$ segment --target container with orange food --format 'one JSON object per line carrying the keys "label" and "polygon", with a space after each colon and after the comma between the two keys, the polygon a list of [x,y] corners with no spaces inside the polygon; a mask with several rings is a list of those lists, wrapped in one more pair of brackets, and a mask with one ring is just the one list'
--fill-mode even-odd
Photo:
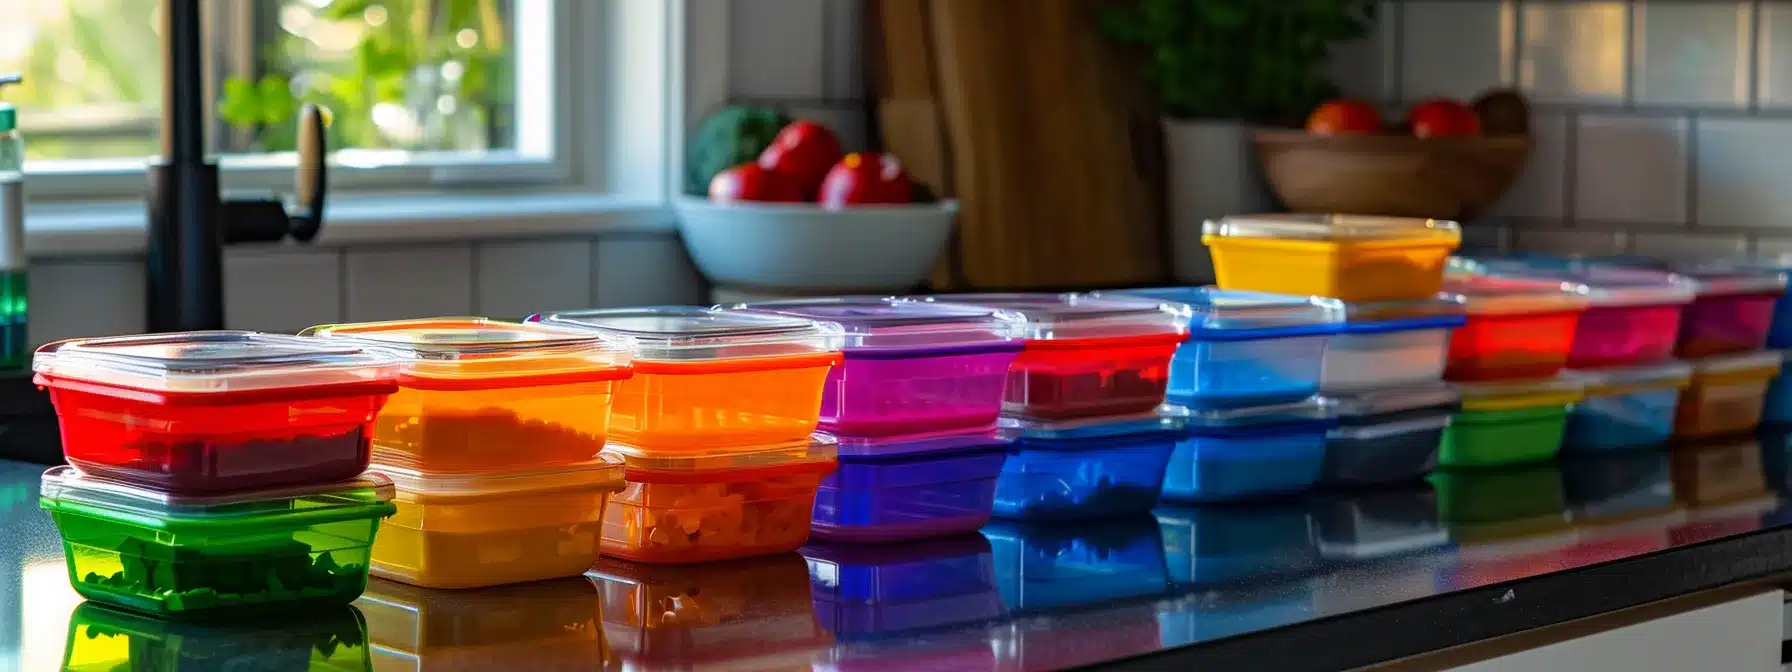
{"label": "container with orange food", "polygon": [[794,551],[808,539],[816,495],[823,478],[836,468],[837,447],[832,437],[817,435],[812,438],[775,446],[736,450],[722,449],[690,454],[669,454],[617,444],[606,452],[625,462],[626,489],[612,498],[603,517],[602,549],[603,555],[649,564],[687,564],[749,557]]}
{"label": "container with orange food", "polygon": [[438,318],[402,321],[319,326],[308,329],[301,335],[381,349],[401,357],[398,390],[377,417],[373,440],[373,463],[437,474],[552,467],[586,462],[596,457],[604,447],[613,387],[631,374],[626,343],[595,334],[541,325],[503,322],[476,318]]}
{"label": "container with orange food", "polygon": [[1335,298],[1347,302],[1426,300],[1438,291],[1449,254],[1460,245],[1460,228],[1454,221],[1337,214],[1257,214],[1230,216],[1204,224],[1202,242],[1210,247],[1218,284],[1223,289]]}
{"label": "container with orange food", "polygon": [[1444,282],[1442,296],[1462,305],[1468,321],[1451,334],[1445,376],[1450,381],[1484,381],[1547,378],[1560,373],[1569,360],[1579,319],[1588,308],[1587,300],[1559,281],[1494,276],[1451,275]]}
{"label": "container with orange food", "polygon": [[611,418],[611,436],[619,443],[655,451],[699,452],[722,447],[761,446],[805,440],[819,423],[824,384],[831,368],[842,361],[843,334],[839,325],[786,316],[683,306],[557,312],[533,315],[528,321],[628,339],[632,343],[635,376],[618,387]]}

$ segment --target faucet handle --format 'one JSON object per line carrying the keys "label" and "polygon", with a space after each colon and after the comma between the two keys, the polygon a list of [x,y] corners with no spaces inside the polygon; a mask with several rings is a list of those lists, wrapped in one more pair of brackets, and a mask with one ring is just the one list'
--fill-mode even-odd
{"label": "faucet handle", "polygon": [[300,242],[309,242],[317,235],[322,224],[327,183],[325,160],[327,152],[323,111],[317,105],[308,103],[301,108],[298,120],[296,186],[295,198],[297,210],[290,213],[292,238]]}

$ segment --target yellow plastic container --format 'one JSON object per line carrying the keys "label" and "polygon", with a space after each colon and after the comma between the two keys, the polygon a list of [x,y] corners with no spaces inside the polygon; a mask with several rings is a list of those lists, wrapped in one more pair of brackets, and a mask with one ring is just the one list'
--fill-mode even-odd
{"label": "yellow plastic container", "polygon": [[659,566],[641,565],[604,558],[591,571],[601,590],[607,640],[625,667],[640,669],[809,669],[810,657],[833,642],[830,634],[819,624],[813,606],[807,562],[795,553],[695,566]]}
{"label": "yellow plastic container", "polygon": [[596,457],[605,444],[614,387],[632,374],[627,344],[596,334],[532,324],[509,323],[476,318],[439,318],[422,320],[319,326],[306,330],[302,335],[346,340],[398,354],[405,359],[400,371],[400,390],[390,398],[375,420],[373,456],[374,463],[437,474],[500,471],[581,463]]}
{"label": "yellow plastic container", "polygon": [[355,605],[365,617],[375,671],[489,670],[516,669],[545,670],[607,669],[609,652],[603,632],[599,591],[594,580],[581,576],[470,591],[431,590],[375,578]]}
{"label": "yellow plastic container", "polygon": [[1460,229],[1454,221],[1350,215],[1265,214],[1232,216],[1205,224],[1201,241],[1209,247],[1219,287],[1227,289],[1329,297],[1352,302],[1416,300],[1428,299],[1440,291],[1447,258],[1460,244]]}
{"label": "yellow plastic container", "polygon": [[1675,437],[1696,438],[1748,431],[1759,425],[1763,412],[1763,404],[1768,384],[1780,373],[1781,353],[1770,351],[1758,351],[1748,353],[1710,357],[1691,362],[1693,369],[1691,384],[1679,399],[1676,415]]}
{"label": "yellow plastic container", "polygon": [[604,508],[610,496],[624,488],[622,461],[606,455],[596,460],[541,471],[463,475],[428,474],[375,464],[373,470],[389,475],[396,489],[397,514],[388,520],[374,542],[371,564],[373,576],[429,588],[472,588],[581,575],[597,559]]}

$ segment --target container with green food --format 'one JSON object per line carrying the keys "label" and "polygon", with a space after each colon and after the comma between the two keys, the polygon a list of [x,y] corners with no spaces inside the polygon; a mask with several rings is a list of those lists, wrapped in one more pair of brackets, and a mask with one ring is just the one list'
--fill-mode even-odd
{"label": "container with green food", "polygon": [[161,616],[217,617],[262,613],[288,613],[297,607],[346,605],[360,596],[367,582],[370,549],[381,519],[395,514],[392,483],[379,474],[331,484],[257,491],[224,496],[180,496],[80,473],[70,467],[55,467],[43,474],[41,506],[50,513],[62,536],[70,578],[76,591],[91,601]]}
{"label": "container with green food", "polygon": [[1571,407],[1583,398],[1584,391],[1580,383],[1571,378],[1552,378],[1538,381],[1465,384],[1458,385],[1462,400],[1461,408],[1452,418],[1445,432],[1440,451],[1439,465],[1449,467],[1484,467],[1526,463],[1552,459],[1560,452]]}
{"label": "container with green food", "polygon": [[125,670],[151,670],[174,672],[273,670],[305,670],[311,672],[365,672],[372,669],[367,630],[361,614],[352,606],[301,611],[272,618],[216,623],[199,623],[177,620],[162,620],[89,602],[78,605],[70,617],[62,670],[66,672],[117,672]]}

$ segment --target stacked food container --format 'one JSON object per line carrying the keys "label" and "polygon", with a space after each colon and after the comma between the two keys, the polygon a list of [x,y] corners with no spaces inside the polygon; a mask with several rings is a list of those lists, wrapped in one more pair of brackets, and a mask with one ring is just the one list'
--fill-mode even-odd
{"label": "stacked food container", "polygon": [[427,588],[467,588],[579,576],[597,559],[601,522],[607,500],[624,486],[622,461],[604,454],[612,392],[631,375],[627,346],[587,332],[471,318],[442,318],[315,327],[304,332],[320,345],[361,347],[388,353],[397,360],[396,391],[375,420],[371,472],[388,478],[396,487],[397,514],[373,545],[372,570],[379,577]]}
{"label": "stacked food container", "polygon": [[[625,488],[610,501],[603,517],[601,547],[604,555],[642,563],[667,564],[697,563],[793,551],[807,540],[818,487],[836,467],[836,442],[816,433],[828,373],[842,360],[840,326],[777,315],[678,306],[548,313],[529,318],[541,328],[566,329],[625,342],[632,353],[634,376],[617,384],[607,454],[624,466]],[[595,414],[601,409],[587,404],[584,411]]]}
{"label": "stacked food container", "polygon": [[399,387],[399,365],[390,355],[355,345],[249,332],[220,331],[70,340],[42,346],[35,357],[36,382],[48,389],[59,416],[65,456],[72,466],[53,468],[43,475],[41,506],[49,511],[62,535],[70,580],[78,593],[94,602],[160,616],[232,616],[345,605],[361,594],[367,583],[370,555],[381,521],[395,513],[393,484],[381,475],[367,474],[375,415]]}

